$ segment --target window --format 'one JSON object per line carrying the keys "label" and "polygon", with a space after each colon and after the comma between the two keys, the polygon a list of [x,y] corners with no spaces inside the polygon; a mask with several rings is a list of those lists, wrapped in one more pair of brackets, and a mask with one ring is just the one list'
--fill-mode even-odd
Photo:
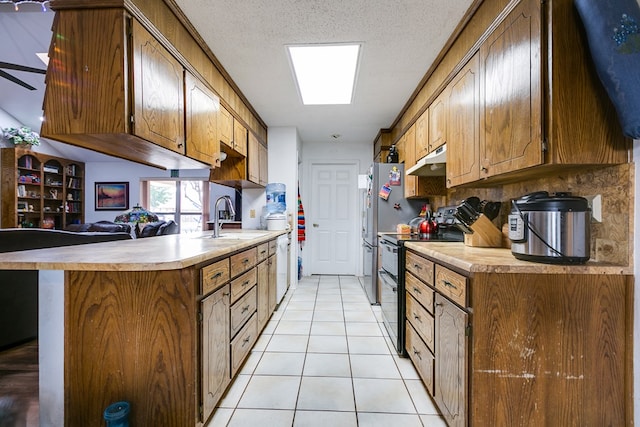
{"label": "window", "polygon": [[154,180],[144,180],[142,187],[144,200],[148,210],[158,215],[161,220],[173,220],[178,223],[181,234],[197,233],[206,229],[206,223],[209,218],[209,182],[196,179],[162,179]]}

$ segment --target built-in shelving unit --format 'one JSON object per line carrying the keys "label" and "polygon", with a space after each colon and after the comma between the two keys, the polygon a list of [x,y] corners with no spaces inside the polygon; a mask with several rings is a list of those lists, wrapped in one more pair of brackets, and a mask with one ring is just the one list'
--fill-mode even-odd
{"label": "built-in shelving unit", "polygon": [[84,163],[39,153],[21,148],[3,148],[1,152],[2,178],[0,185],[2,201],[1,228],[24,227],[49,228],[62,229],[71,223],[82,223],[84,219]]}

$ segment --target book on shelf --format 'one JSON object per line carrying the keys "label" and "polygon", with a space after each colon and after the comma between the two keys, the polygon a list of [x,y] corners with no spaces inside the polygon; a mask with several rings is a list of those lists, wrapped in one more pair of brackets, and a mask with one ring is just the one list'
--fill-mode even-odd
{"label": "book on shelf", "polygon": [[43,168],[44,172],[58,174],[59,172],[59,168],[55,166],[47,165],[46,164]]}
{"label": "book on shelf", "polygon": [[29,169],[32,169],[33,164],[32,161],[32,157],[27,155],[20,158],[19,157],[18,163],[18,167]]}

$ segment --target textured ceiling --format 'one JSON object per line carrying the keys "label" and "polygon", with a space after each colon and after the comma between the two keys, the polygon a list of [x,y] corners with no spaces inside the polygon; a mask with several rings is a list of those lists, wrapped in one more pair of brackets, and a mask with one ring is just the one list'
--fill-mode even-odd
{"label": "textured ceiling", "polygon": [[[471,4],[471,0],[403,0],[399,1],[377,0],[279,0],[275,1],[253,0],[175,0],[252,105],[268,126],[295,126],[305,143],[323,143],[334,140],[331,135],[340,134],[342,143],[372,142],[378,131],[391,125]],[[352,106],[302,106],[296,89],[285,47],[288,43],[363,42],[363,48]]]}
{"label": "textured ceiling", "polygon": [[[471,0],[271,0],[175,0],[267,126],[296,126],[304,143],[336,142],[331,136],[339,133],[341,143],[372,142],[380,129],[391,125],[471,4]],[[361,42],[363,47],[352,105],[328,106],[302,106],[296,89],[285,47],[289,43]],[[18,13],[9,5],[0,5],[0,60],[35,67],[45,67],[33,53],[47,51],[51,37],[52,12],[41,12],[40,6],[25,4]],[[16,76],[37,87],[38,91],[29,91],[0,77],[0,107],[21,122],[38,130],[44,91],[44,75],[10,71]]]}

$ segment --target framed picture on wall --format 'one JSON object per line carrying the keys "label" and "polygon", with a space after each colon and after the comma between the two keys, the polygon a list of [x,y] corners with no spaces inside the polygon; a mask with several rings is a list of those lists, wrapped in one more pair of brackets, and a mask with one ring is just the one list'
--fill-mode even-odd
{"label": "framed picture on wall", "polygon": [[129,207],[129,182],[95,182],[95,210],[127,210]]}

